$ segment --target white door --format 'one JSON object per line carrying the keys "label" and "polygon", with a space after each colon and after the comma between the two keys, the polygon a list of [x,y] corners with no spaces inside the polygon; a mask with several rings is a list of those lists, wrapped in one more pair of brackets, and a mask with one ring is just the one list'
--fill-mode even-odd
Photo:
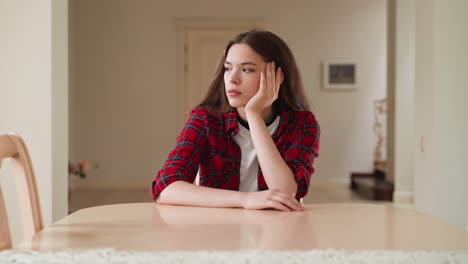
{"label": "white door", "polygon": [[178,76],[179,90],[178,101],[179,117],[178,128],[181,129],[187,118],[191,110],[198,105],[207,93],[209,83],[215,72],[217,64],[223,54],[225,46],[233,37],[242,32],[257,28],[262,28],[260,20],[250,20],[248,21],[203,21],[178,23],[179,35],[179,65],[179,72]]}
{"label": "white door", "polygon": [[236,30],[193,30],[187,33],[186,82],[185,90],[186,102],[187,104],[185,110],[189,111],[201,102],[207,92],[209,83],[213,76],[218,62],[223,53],[225,46],[233,37],[240,32]]}

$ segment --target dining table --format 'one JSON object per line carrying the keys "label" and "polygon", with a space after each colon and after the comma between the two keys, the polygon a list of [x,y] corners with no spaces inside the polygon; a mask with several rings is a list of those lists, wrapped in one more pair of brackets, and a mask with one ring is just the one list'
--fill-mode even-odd
{"label": "dining table", "polygon": [[[10,253],[0,253],[0,261],[7,259],[6,263],[47,263],[51,256],[50,252],[69,252],[54,262],[84,263],[90,258],[114,259],[98,263],[133,263],[128,261],[138,259],[134,263],[156,263],[156,259],[165,261],[161,263],[310,263],[341,263],[430,263],[464,263],[468,263],[468,229],[447,223],[437,218],[414,209],[396,206],[392,204],[354,203],[330,203],[305,205],[305,211],[250,210],[238,208],[219,208],[165,205],[153,203],[128,203],[92,207],[79,210],[46,227]],[[29,258],[30,262],[19,260]],[[215,258],[212,262],[205,260]]]}

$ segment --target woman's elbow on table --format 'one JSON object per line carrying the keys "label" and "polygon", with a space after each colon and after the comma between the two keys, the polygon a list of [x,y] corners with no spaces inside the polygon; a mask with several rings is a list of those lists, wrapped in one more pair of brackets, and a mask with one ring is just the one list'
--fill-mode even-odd
{"label": "woman's elbow on table", "polygon": [[195,186],[192,184],[181,180],[175,181],[171,183],[164,188],[159,193],[155,198],[155,202],[159,204],[186,204],[190,202],[186,199],[191,196],[190,193]]}

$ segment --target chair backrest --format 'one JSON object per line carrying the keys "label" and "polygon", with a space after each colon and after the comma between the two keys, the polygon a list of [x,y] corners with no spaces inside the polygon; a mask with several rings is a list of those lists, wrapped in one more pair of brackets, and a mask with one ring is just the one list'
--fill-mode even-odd
{"label": "chair backrest", "polygon": [[[23,139],[19,135],[12,133],[0,134],[0,169],[3,160],[11,157],[12,167],[16,175],[17,185],[17,190],[20,206],[22,221],[22,227],[24,238],[29,239],[36,233],[43,229],[43,222],[38,193],[36,180],[29,153]],[[12,248],[11,234],[6,211],[5,202],[0,185],[0,250]]]}

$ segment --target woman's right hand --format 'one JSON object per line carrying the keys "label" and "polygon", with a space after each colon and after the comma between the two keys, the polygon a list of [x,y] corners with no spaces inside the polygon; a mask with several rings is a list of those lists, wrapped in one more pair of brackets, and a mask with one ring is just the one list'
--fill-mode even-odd
{"label": "woman's right hand", "polygon": [[289,196],[277,190],[264,190],[266,191],[252,192],[246,192],[244,197],[242,203],[243,208],[248,209],[257,209],[255,210],[271,208],[283,211],[303,211],[304,207],[292,196]]}

